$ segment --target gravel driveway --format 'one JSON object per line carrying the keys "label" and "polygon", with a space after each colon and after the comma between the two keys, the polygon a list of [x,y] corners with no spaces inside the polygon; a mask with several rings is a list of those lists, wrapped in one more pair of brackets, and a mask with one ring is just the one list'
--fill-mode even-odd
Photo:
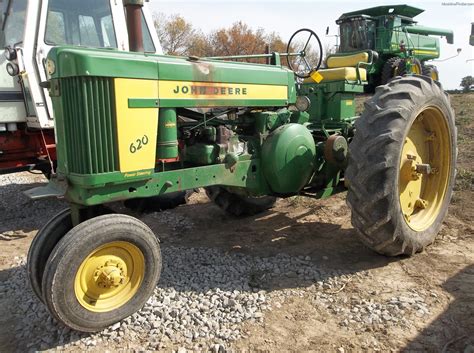
{"label": "gravel driveway", "polygon": [[[58,200],[29,201],[20,192],[45,181],[41,177],[23,173],[0,178],[1,200],[0,315],[1,326],[0,345],[7,351],[44,350],[113,350],[119,348],[136,350],[223,351],[249,349],[283,350],[320,348],[324,350],[380,350],[399,349],[403,347],[429,349],[449,344],[448,349],[474,349],[472,303],[467,302],[474,292],[466,285],[459,288],[465,314],[458,310],[449,311],[457,297],[442,286],[446,279],[467,268],[467,276],[472,279],[473,240],[466,232],[472,231],[472,226],[456,218],[450,218],[437,243],[424,253],[411,258],[389,259],[375,254],[359,244],[349,223],[349,215],[342,195],[326,201],[295,198],[279,201],[274,209],[261,216],[248,219],[234,219],[224,214],[201,193],[194,195],[188,205],[172,210],[140,216],[155,232],[161,240],[164,265],[162,276],[153,296],[141,311],[97,334],[82,334],[74,332],[54,321],[29,288],[25,267],[27,248],[38,228],[66,205]],[[454,323],[450,325],[435,322],[447,309]],[[448,226],[458,221],[455,231]],[[427,329],[434,330],[435,335],[424,333]],[[124,211],[118,203],[116,209]]]}

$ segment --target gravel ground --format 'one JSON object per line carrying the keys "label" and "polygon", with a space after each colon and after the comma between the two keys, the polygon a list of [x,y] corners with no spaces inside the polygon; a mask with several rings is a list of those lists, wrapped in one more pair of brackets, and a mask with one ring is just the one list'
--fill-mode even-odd
{"label": "gravel ground", "polygon": [[21,237],[26,233],[38,229],[43,226],[46,220],[52,217],[67,206],[67,204],[57,199],[45,199],[38,203],[33,202],[24,195],[23,192],[37,186],[45,186],[46,179],[41,175],[26,173],[21,173],[2,175],[0,177],[1,196],[0,199],[0,213],[1,217],[0,230],[0,241],[4,237]]}
{"label": "gravel ground", "polygon": [[[416,292],[408,292],[386,301],[335,296],[351,281],[358,281],[368,274],[344,275],[337,271],[324,269],[314,264],[309,257],[294,257],[284,254],[263,258],[249,256],[241,254],[227,254],[217,249],[164,246],[162,250],[164,261],[164,268],[160,282],[153,295],[141,311],[97,334],[80,334],[70,330],[54,320],[29,289],[25,266],[25,258],[16,258],[11,278],[0,287],[0,294],[10,298],[21,298],[11,310],[18,319],[14,336],[25,344],[21,349],[43,350],[51,348],[67,349],[76,347],[82,350],[93,349],[98,345],[102,347],[124,347],[131,340],[135,342],[130,348],[141,350],[155,350],[165,348],[169,345],[178,345],[185,349],[224,349],[231,342],[242,337],[241,325],[245,320],[251,323],[263,322],[265,313],[273,307],[279,308],[289,296],[310,296],[316,305],[340,317],[340,326],[364,329],[373,325],[412,327],[412,320],[430,313],[424,297]],[[308,286],[297,289],[267,290],[276,283],[296,281],[308,281]],[[415,314],[408,320],[406,314],[411,312]]]}
{"label": "gravel ground", "polygon": [[[239,343],[246,340],[256,342],[255,330],[272,344],[280,331],[268,334],[269,320],[282,313],[284,318],[290,318],[288,324],[304,329],[308,309],[299,309],[302,303],[318,310],[315,317],[323,321],[308,327],[308,332],[324,331],[324,322],[333,323],[334,337],[361,335],[365,341],[360,345],[348,346],[355,349],[386,350],[385,337],[392,332],[406,333],[420,331],[420,323],[432,321],[440,312],[441,303],[446,304],[446,297],[432,285],[409,284],[413,277],[406,278],[406,286],[395,275],[397,269],[368,251],[368,257],[337,259],[337,255],[318,248],[309,257],[304,238],[290,244],[300,244],[295,252],[285,247],[279,252],[260,250],[271,245],[253,245],[258,251],[244,251],[245,246],[265,239],[265,234],[274,229],[270,244],[277,244],[289,234],[281,224],[288,224],[288,220],[272,216],[272,223],[251,223],[262,227],[255,230],[245,228],[247,224],[220,216],[206,216],[223,226],[220,233],[232,228],[236,232],[224,246],[212,247],[197,239],[206,236],[215,239],[208,226],[209,220],[202,215],[208,211],[204,205],[193,205],[173,210],[150,214],[145,217],[155,231],[159,229],[164,237],[162,244],[163,270],[160,281],[153,295],[141,311],[101,332],[94,334],[83,334],[72,331],[54,320],[29,287],[25,265],[25,251],[14,252],[22,255],[12,257],[0,272],[0,309],[7,307],[16,351],[57,350],[88,350],[99,351],[120,349],[177,351],[181,353],[187,350],[224,352],[235,350]],[[1,178],[2,194],[0,207],[3,217],[0,232],[3,240],[14,240],[24,236],[28,238],[49,218],[65,207],[65,203],[55,200],[46,200],[34,203],[25,198],[20,192],[44,182],[44,178],[23,173]],[[337,245],[341,249],[346,244],[357,248],[347,250],[351,255],[367,251],[356,242]],[[464,338],[463,345],[474,351],[474,339],[465,339],[465,334],[454,333],[455,337]],[[376,283],[387,278],[397,278],[393,287],[385,292],[383,283]],[[367,270],[353,269],[357,261],[371,263]],[[344,345],[335,341],[329,345],[338,352],[344,352]],[[304,234],[304,222],[294,232]],[[313,235],[315,223],[307,223]],[[275,346],[264,344],[259,346],[276,350]],[[193,206],[199,207],[203,214],[196,214]],[[249,235],[250,241],[240,238],[241,234]],[[336,211],[329,209],[327,213],[333,217]],[[421,261],[412,263],[414,267],[420,266]],[[337,202],[333,208],[343,210]],[[283,227],[286,235],[282,238]]]}

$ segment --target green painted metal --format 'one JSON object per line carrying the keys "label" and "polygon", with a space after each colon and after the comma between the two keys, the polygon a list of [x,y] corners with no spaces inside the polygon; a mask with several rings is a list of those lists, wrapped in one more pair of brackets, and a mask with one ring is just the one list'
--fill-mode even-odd
{"label": "green painted metal", "polygon": [[262,164],[263,172],[273,192],[279,194],[291,194],[299,191],[304,187],[313,173],[316,150],[315,143],[312,135],[307,128],[299,124],[285,124],[274,131],[265,141],[262,148]]}
{"label": "green painted metal", "polygon": [[290,121],[291,123],[302,124],[302,125],[308,122],[310,118],[310,116],[307,112],[295,111],[297,112],[292,112],[290,119]]}
{"label": "green painted metal", "polygon": [[355,16],[360,15],[364,15],[376,17],[380,16],[389,15],[397,15],[412,18],[425,11],[422,9],[407,5],[386,5],[384,6],[379,6],[345,13],[340,16],[338,21],[346,19]]}
{"label": "green painted metal", "polygon": [[149,170],[139,171],[132,173],[110,173],[99,175],[67,175],[68,185],[64,186],[66,199],[72,203],[87,206],[99,205],[105,203],[139,197],[149,197],[167,193],[214,185],[219,185],[245,188],[257,196],[271,193],[260,171],[260,160],[254,158],[253,160],[239,161],[231,168],[223,164],[217,164],[205,166],[155,172]]}
{"label": "green painted metal", "polygon": [[287,110],[284,110],[279,112],[266,111],[262,112],[258,112],[252,115],[252,119],[255,119],[255,128],[257,132],[261,134],[265,134],[276,129],[286,123],[290,122],[290,117],[297,112],[291,112]]}
{"label": "green painted metal", "polygon": [[162,160],[177,158],[178,156],[177,124],[177,114],[175,109],[169,108],[161,108],[159,112],[158,128],[157,145],[157,158]]}
{"label": "green painted metal", "polygon": [[128,101],[128,107],[131,108],[154,108],[159,107],[159,102],[157,99],[147,98],[129,98]]}
{"label": "green painted metal", "polygon": [[241,107],[248,106],[271,107],[281,107],[285,106],[289,103],[294,103],[293,99],[296,99],[296,90],[294,93],[294,97],[289,100],[268,99],[262,100],[238,99],[234,99],[231,101],[224,99],[215,99],[211,100],[207,99],[159,99],[159,103],[160,107],[168,107],[173,108],[177,107],[190,108],[203,108],[220,106],[223,107],[228,106]]}
{"label": "green painted metal", "polygon": [[[454,35],[452,30],[447,30],[438,28],[422,26],[420,25],[411,25],[405,27],[406,32],[413,34],[419,34],[424,36],[433,35],[441,36],[445,36],[447,41],[449,44],[453,44]],[[420,39],[424,37],[418,37]]]}
{"label": "green painted metal", "polygon": [[[222,185],[254,196],[271,194],[285,196],[303,192],[324,197],[340,191],[340,168],[328,164],[324,157],[324,142],[331,134],[338,133],[350,137],[354,116],[353,95],[363,92],[363,86],[357,82],[335,81],[318,84],[296,84],[293,73],[278,65],[263,65],[214,60],[206,60],[82,48],[56,47],[51,50],[49,59],[55,61],[56,70],[51,80],[51,92],[57,128],[58,174],[52,181],[64,191],[65,198],[79,209],[130,198],[146,197],[200,187]],[[119,168],[115,103],[114,78],[129,78],[139,80],[156,80],[159,87],[162,82],[183,82],[190,87],[195,82],[205,83],[265,85],[265,98],[252,97],[207,99],[203,96],[168,98],[161,97],[159,88],[157,98],[134,97],[132,92],[126,97],[128,108],[136,109],[159,108],[156,162],[155,168],[123,172]],[[191,119],[177,119],[177,108],[181,109],[179,114],[188,114],[182,108],[208,107],[252,107],[225,120],[188,110]],[[307,95],[311,101],[311,107],[306,113],[286,108],[296,102],[296,95]],[[276,99],[271,96],[271,86],[285,87],[288,99]]]}
{"label": "green painted metal", "polygon": [[60,78],[84,76],[134,78],[138,76],[142,79],[158,79],[157,61],[154,56],[148,54],[132,52],[120,52],[112,49],[102,50],[87,48],[80,48],[74,47],[62,46],[60,47],[53,47],[48,54],[48,57],[55,62],[56,68],[55,72],[50,76],[53,78]]}
{"label": "green painted metal", "polygon": [[197,143],[190,146],[186,146],[184,153],[185,157],[185,161],[197,165],[208,165],[216,163],[219,156],[219,146],[212,144]]}
{"label": "green painted metal", "polygon": [[286,106],[296,101],[296,91],[293,72],[281,66],[231,62],[226,62],[218,60],[189,60],[184,57],[161,56],[152,54],[123,52],[111,50],[104,50],[68,47],[54,47],[49,54],[49,58],[55,62],[56,70],[52,77],[53,79],[80,76],[132,78],[187,82],[247,84],[255,84],[273,86],[286,86],[288,91],[286,99],[252,99],[243,95],[241,99],[216,98],[212,100],[197,96],[183,99],[178,94],[177,98],[166,98],[158,99],[158,103],[151,100],[141,101],[134,99],[128,103],[137,107],[145,107],[149,105],[172,108],[181,107],[236,106]]}
{"label": "green painted metal", "polygon": [[319,84],[313,83],[306,83],[301,86],[299,93],[310,98],[311,104],[308,112],[310,116],[309,121],[313,123],[327,120],[340,121],[355,115],[355,105],[354,100],[356,93],[364,93],[364,86],[360,84],[343,81],[333,81],[325,83],[323,82]]}
{"label": "green painted metal", "polygon": [[185,57],[164,56],[146,53],[126,52],[104,49],[95,49],[71,47],[53,47],[48,56],[56,63],[56,70],[52,77],[85,76],[117,77],[128,78],[154,79],[178,81],[205,82],[220,82],[280,85],[292,82],[294,87],[294,75],[292,71],[278,66],[205,59],[191,60]]}
{"label": "green painted metal", "polygon": [[448,43],[453,44],[453,31],[449,30],[419,25],[412,19],[425,10],[406,5],[386,5],[345,13],[335,22],[340,25],[340,38],[341,44],[336,55],[364,51],[376,51],[379,57],[368,69],[369,82],[374,87],[380,83],[380,78],[384,63],[392,57],[415,58],[422,62],[439,58],[440,54],[440,46],[439,39],[433,36],[445,36]]}
{"label": "green painted metal", "polygon": [[52,98],[55,109],[55,116],[60,117],[55,120],[57,135],[57,147],[58,169],[64,173],[95,174],[112,172],[118,170],[116,146],[116,140],[113,84],[110,78],[90,77],[69,77],[60,81],[61,95]]}

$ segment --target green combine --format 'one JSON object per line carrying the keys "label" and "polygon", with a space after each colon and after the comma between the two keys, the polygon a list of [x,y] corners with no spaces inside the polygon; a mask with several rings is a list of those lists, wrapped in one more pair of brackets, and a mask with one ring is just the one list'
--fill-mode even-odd
{"label": "green combine", "polygon": [[373,52],[375,58],[367,73],[369,85],[365,88],[372,91],[378,85],[385,84],[395,76],[400,76],[407,73],[411,73],[428,76],[435,80],[439,80],[439,75],[435,66],[431,65],[429,61],[440,57],[440,46],[439,39],[432,36],[445,36],[449,44],[453,44],[453,31],[423,26],[418,25],[414,18],[425,11],[418,8],[406,5],[386,5],[345,13],[335,22],[340,26],[340,45],[336,56],[352,55],[357,52]]}
{"label": "green combine", "polygon": [[[320,45],[318,35],[308,30],[297,31],[307,37],[306,45],[294,53],[271,53],[258,56],[269,59],[270,64],[256,64],[193,57],[174,57],[140,52],[142,33],[139,25],[140,1],[133,0],[127,6],[131,52],[56,46],[51,50],[46,61],[49,78],[43,85],[48,87],[53,104],[56,128],[57,168],[47,188],[30,190],[29,195],[34,198],[53,196],[64,197],[71,206],[52,219],[38,232],[30,248],[27,267],[32,288],[56,319],[75,330],[90,332],[102,329],[130,315],[142,307],[158,284],[161,268],[159,238],[144,223],[128,215],[110,213],[104,205],[115,201],[151,197],[196,188],[205,188],[210,198],[225,211],[235,216],[251,215],[271,208],[276,198],[300,195],[320,199],[348,190],[348,203],[352,210],[352,222],[361,241],[379,253],[391,256],[416,254],[433,242],[446,215],[454,184],[456,157],[456,131],[449,99],[439,83],[426,76],[414,75],[396,78],[386,85],[377,88],[374,96],[366,102],[363,116],[356,116],[354,99],[369,82],[364,71],[373,59],[368,55],[331,59],[332,68],[319,70],[320,62],[312,68],[306,57],[308,43],[315,41]],[[295,79],[295,73],[281,64],[282,56],[299,60],[297,75],[307,82]]]}

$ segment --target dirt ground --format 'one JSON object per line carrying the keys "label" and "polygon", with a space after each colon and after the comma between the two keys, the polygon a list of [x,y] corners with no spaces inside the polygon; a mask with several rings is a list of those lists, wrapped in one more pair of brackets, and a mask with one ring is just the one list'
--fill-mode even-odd
{"label": "dirt ground", "polygon": [[[361,329],[357,326],[341,326],[338,313],[319,306],[311,289],[301,295],[289,296],[281,305],[265,313],[263,322],[243,325],[244,336],[229,347],[237,350],[282,351],[312,350],[341,352],[366,350],[395,351],[449,351],[474,352],[474,126],[474,94],[451,96],[456,113],[459,138],[458,178],[449,214],[435,243],[423,252],[412,257],[387,258],[376,254],[360,243],[350,223],[350,212],[345,203],[345,193],[326,200],[315,200],[296,197],[279,200],[275,208],[257,217],[234,219],[224,214],[201,193],[193,196],[190,204],[171,211],[176,217],[191,220],[194,225],[192,230],[173,228],[154,214],[141,217],[161,238],[164,243],[193,247],[216,247],[231,252],[240,252],[263,257],[281,253],[310,256],[312,261],[342,274],[357,275],[340,288],[328,292],[336,304],[365,299],[382,301],[411,290],[421,291],[428,296],[429,315],[413,319],[414,325],[410,327],[375,325]],[[19,208],[16,217],[22,221],[12,228],[9,236],[0,239],[0,286],[7,281],[15,256],[25,256],[38,225],[27,227],[29,202],[23,199],[25,214]],[[15,298],[4,298],[0,290],[0,351],[14,350],[19,346],[11,333],[16,324],[8,309],[7,301]],[[312,285],[296,281],[289,283],[273,283],[265,290],[299,288]],[[27,176],[38,182],[43,182],[39,176]],[[32,185],[16,185],[19,191]],[[42,207],[52,207],[50,203],[38,203]]]}

